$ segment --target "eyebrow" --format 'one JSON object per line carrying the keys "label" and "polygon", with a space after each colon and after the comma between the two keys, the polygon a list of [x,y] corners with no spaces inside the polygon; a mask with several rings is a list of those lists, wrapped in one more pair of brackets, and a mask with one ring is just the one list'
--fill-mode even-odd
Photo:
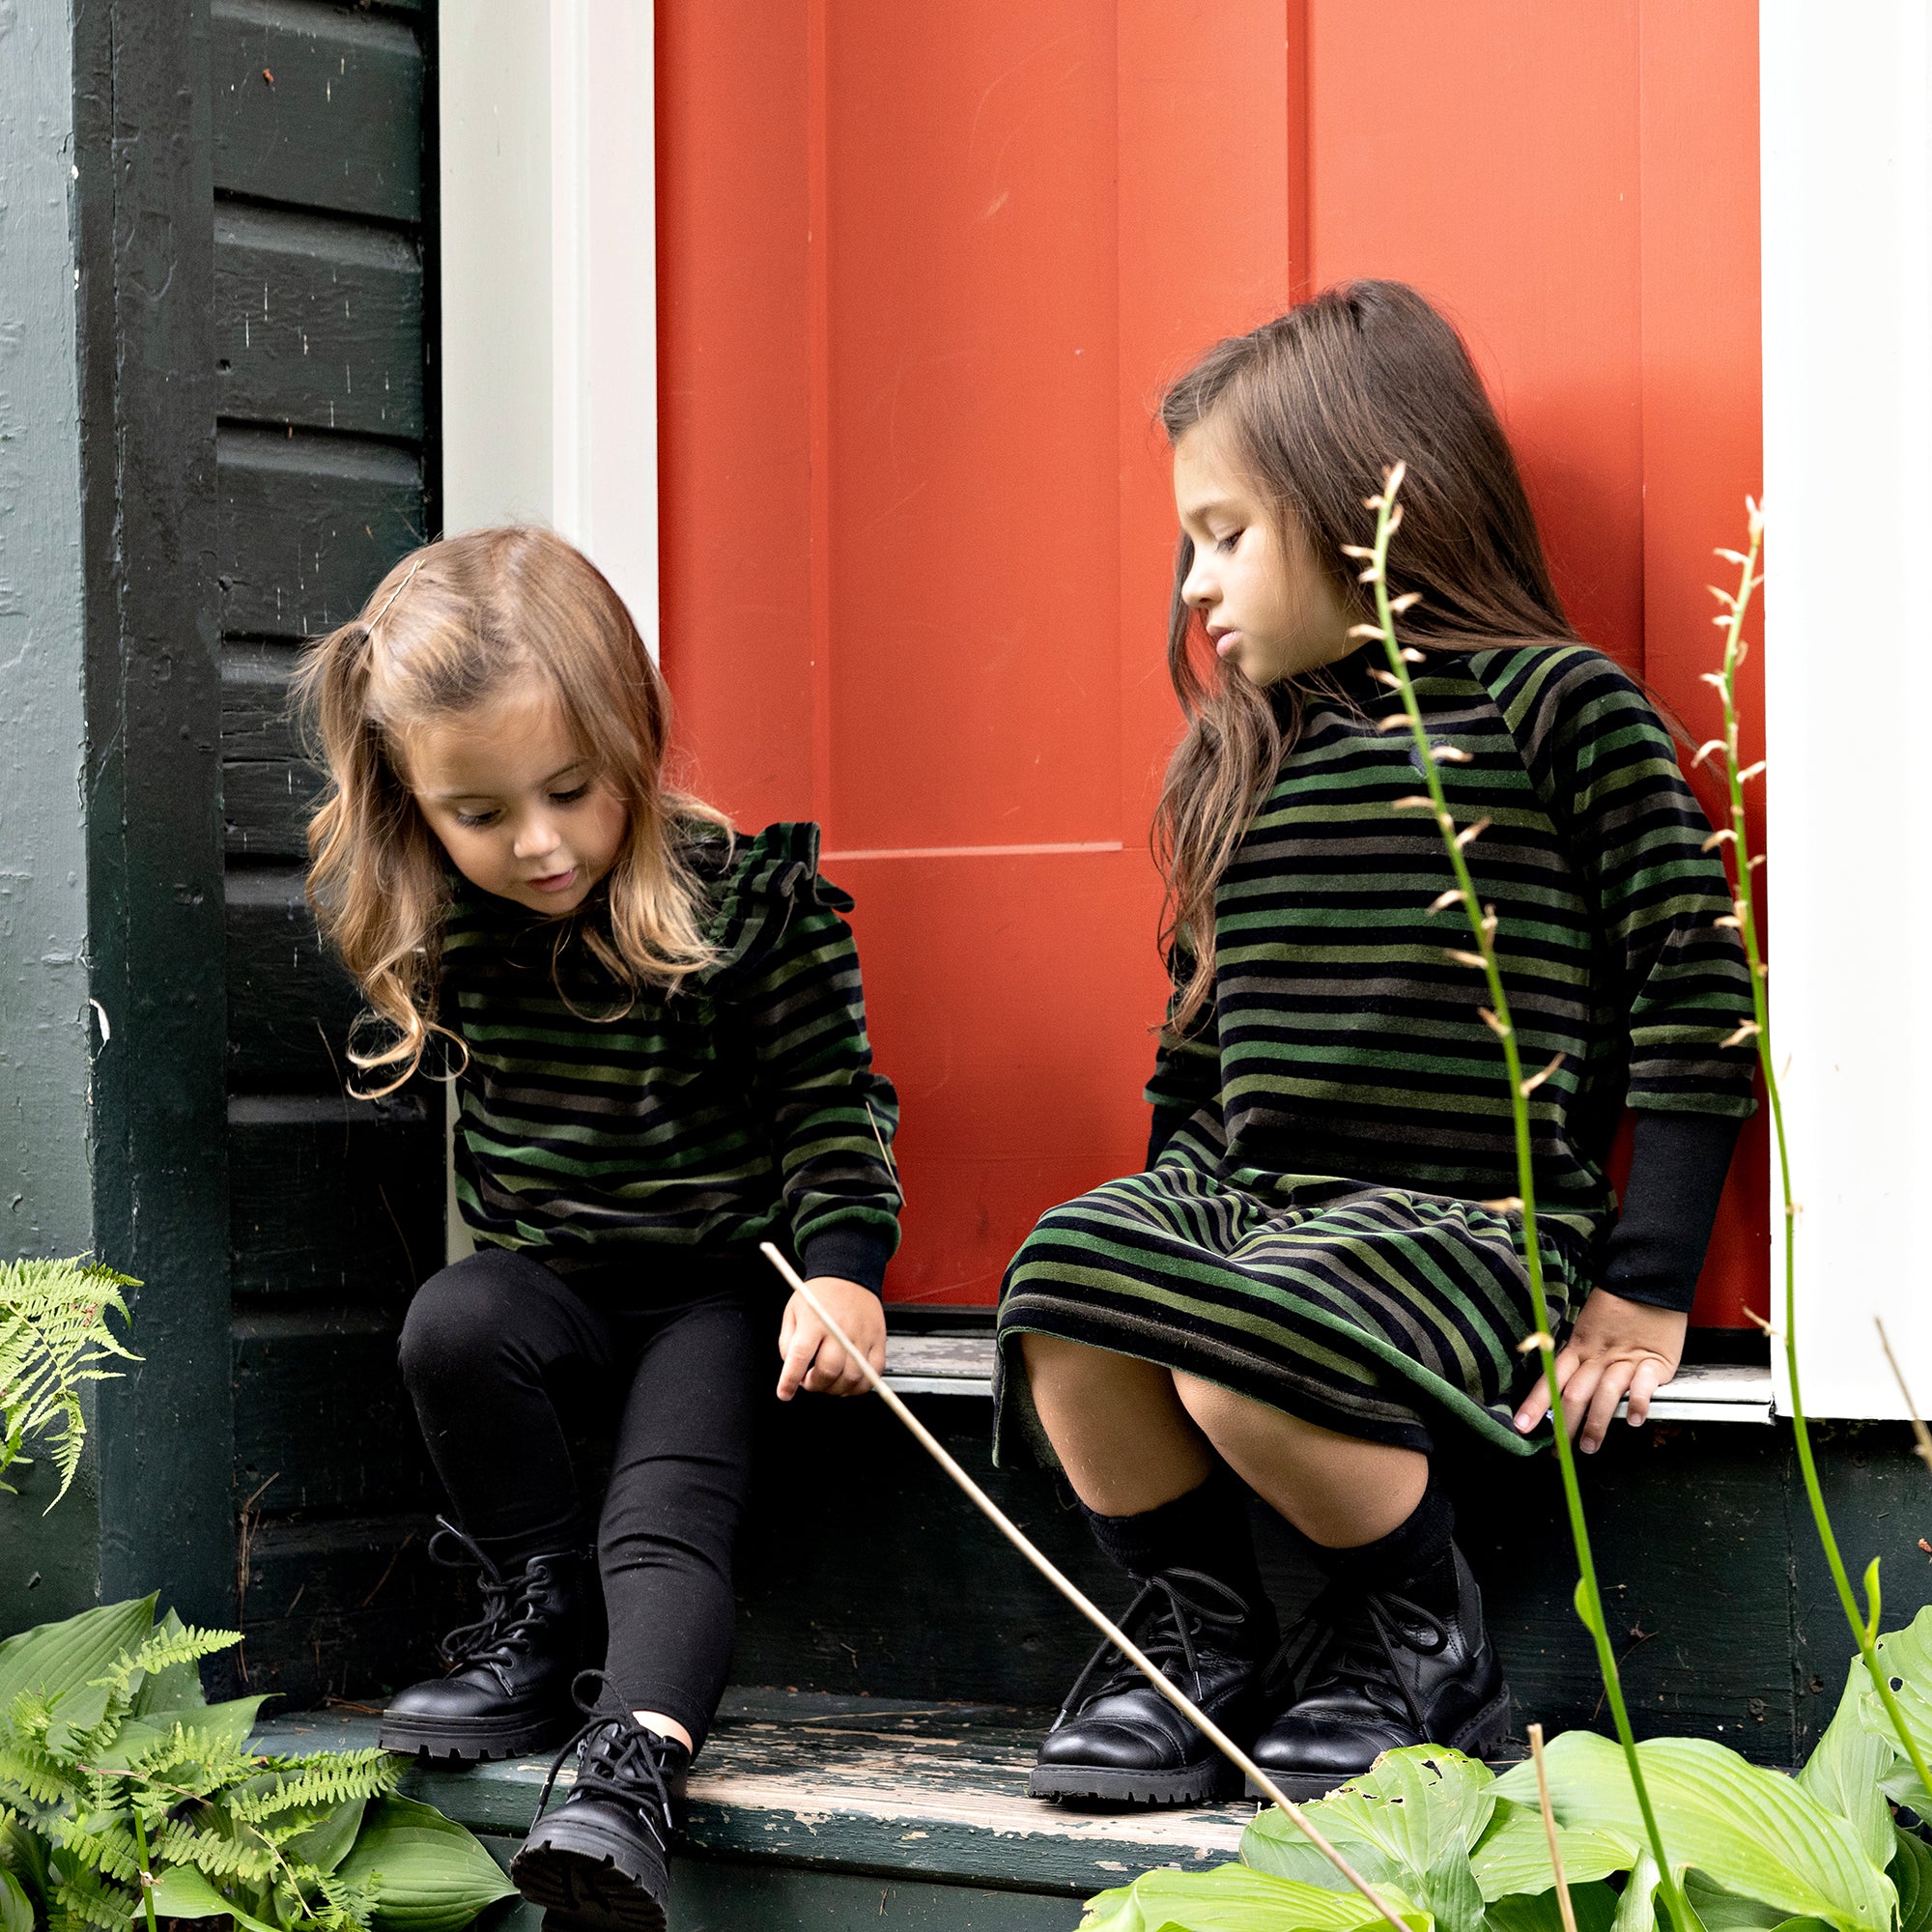
{"label": "eyebrow", "polygon": [[1228,498],[1214,497],[1204,501],[1182,505],[1179,512],[1182,516],[1202,520],[1217,513],[1239,515],[1245,513],[1245,506]]}
{"label": "eyebrow", "polygon": [[[437,793],[438,802],[445,804],[457,804],[469,801],[491,799],[499,796],[486,791],[467,790],[455,790]],[[587,766],[592,762],[588,756],[582,756],[571,761],[540,781],[546,789],[565,776]]]}

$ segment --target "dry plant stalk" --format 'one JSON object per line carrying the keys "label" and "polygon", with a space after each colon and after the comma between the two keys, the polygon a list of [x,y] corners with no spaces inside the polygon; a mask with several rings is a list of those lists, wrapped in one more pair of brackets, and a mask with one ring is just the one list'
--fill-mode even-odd
{"label": "dry plant stalk", "polygon": [[1482,971],[1490,999],[1481,1018],[1499,1041],[1505,1059],[1517,1155],[1518,1196],[1486,1206],[1521,1212],[1521,1244],[1537,1326],[1520,1347],[1539,1353],[1550,1400],[1549,1413],[1579,1575],[1575,1605],[1592,1637],[1605,1689],[1671,1919],[1680,1932],[1695,1932],[1696,1924],[1665,1852],[1632,1730],[1616,1657],[1609,1638],[1555,1367],[1554,1344],[1538,1238],[1528,1097],[1558,1065],[1556,1061],[1526,1077],[1494,944],[1497,922],[1494,908],[1482,906],[1464,855],[1490,823],[1482,818],[1459,830],[1443,788],[1438,761],[1416,697],[1409,667],[1422,656],[1398,640],[1395,618],[1421,600],[1418,592],[1391,598],[1386,581],[1389,547],[1403,516],[1397,500],[1406,467],[1400,462],[1384,473],[1382,492],[1364,500],[1378,520],[1372,549],[1349,548],[1349,555],[1366,559],[1357,579],[1373,589],[1378,622],[1351,627],[1350,635],[1382,641],[1390,670],[1382,681],[1401,693],[1406,719],[1382,721],[1394,729],[1406,722],[1415,743],[1428,795],[1397,800],[1398,807],[1430,809],[1439,830],[1455,880],[1454,890],[1437,897],[1436,907],[1462,903],[1475,950],[1444,949],[1450,958]]}
{"label": "dry plant stalk", "polygon": [[1905,1378],[1902,1369],[1889,1344],[1883,1320],[1874,1318],[1882,1349],[1903,1400],[1915,1435],[1915,1454],[1932,1470],[1932,1434],[1920,1415]]}
{"label": "dry plant stalk", "polygon": [[1538,1787],[1539,1803],[1548,1840],[1555,1889],[1564,1932],[1577,1932],[1573,1904],[1562,1861],[1557,1826],[1549,1792],[1545,1759],[1543,1727],[1540,1722],[1531,1722],[1527,1729]]}
{"label": "dry plant stalk", "polygon": [[1712,621],[1724,631],[1722,670],[1702,676],[1720,695],[1724,733],[1699,748],[1693,765],[1719,753],[1723,755],[1731,823],[1713,833],[1709,846],[1721,851],[1728,844],[1735,880],[1733,912],[1724,922],[1740,932],[1748,964],[1753,1009],[1725,1043],[1754,1040],[1773,1122],[1784,1216],[1782,1340],[1792,1409],[1794,1439],[1808,1504],[1844,1614],[1871,1682],[1905,1754],[1924,1788],[1932,1792],[1932,1773],[1911,1731],[1876,1649],[1881,1605],[1876,1557],[1864,1576],[1865,1609],[1861,1612],[1819,1484],[1803,1401],[1797,1345],[1795,1251],[1800,1210],[1794,1195],[1780,1085],[1773,1057],[1767,965],[1761,953],[1755,919],[1754,874],[1765,860],[1750,853],[1744,786],[1764,774],[1765,761],[1740,766],[1737,674],[1748,652],[1743,627],[1754,589],[1763,582],[1757,568],[1764,536],[1760,506],[1747,497],[1748,546],[1746,554],[1720,548],[1715,554],[1738,567],[1741,579],[1736,593],[1710,585],[1723,610]]}
{"label": "dry plant stalk", "polygon": [[761,1251],[860,1368],[867,1382],[980,1511],[1050,1584],[1149,1679],[1151,1685],[1280,1808],[1339,1873],[1396,1932],[1409,1932],[1401,1918],[1300,1807],[1288,1799],[1259,1766],[1133,1643],[1131,1639],[1040,1551],[944,1448],[888,1385],[781,1252],[769,1241],[760,1244]]}

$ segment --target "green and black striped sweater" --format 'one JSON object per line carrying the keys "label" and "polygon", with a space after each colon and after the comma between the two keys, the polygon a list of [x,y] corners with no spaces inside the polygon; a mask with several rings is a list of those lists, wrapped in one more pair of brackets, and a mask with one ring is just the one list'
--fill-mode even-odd
{"label": "green and black striped sweater", "polygon": [[563,1272],[678,1253],[751,1256],[765,1238],[790,1249],[808,1275],[838,1275],[878,1289],[898,1238],[899,1190],[889,1151],[898,1114],[894,1087],[872,1067],[848,896],[817,874],[818,827],[779,823],[726,850],[723,838],[696,830],[688,852],[712,899],[707,934],[719,959],[672,992],[645,986],[631,1000],[582,944],[582,923],[609,916],[599,893],[569,921],[546,920],[459,881],[442,940],[440,1014],[469,1050],[458,1086],[457,1193],[463,1217],[479,1243],[534,1250]]}
{"label": "green and black striped sweater", "polygon": [[[1702,847],[1710,830],[1650,704],[1612,661],[1587,646],[1537,646],[1430,654],[1414,683],[1432,737],[1469,755],[1438,767],[1459,824],[1492,821],[1466,851],[1479,893],[1498,913],[1496,943],[1526,1069],[1563,1059],[1531,1099],[1541,1219],[1592,1279],[1657,1305],[1687,1308],[1738,1122],[1752,1112],[1753,1049],[1725,1043],[1752,1010],[1747,973],[1736,933],[1713,923],[1733,909],[1723,869]],[[1432,813],[1394,807],[1424,784],[1409,731],[1377,729],[1401,698],[1369,680],[1366,652],[1329,673],[1344,698],[1305,694],[1303,728],[1217,892],[1215,993],[1190,1038],[1162,1046],[1150,1088],[1157,1149],[1191,1116],[1190,1141],[1216,1149],[1222,1178],[1266,1195],[1337,1179],[1483,1201],[1516,1193],[1514,1140],[1499,1043],[1479,1016],[1486,997],[1479,972],[1447,956],[1470,944],[1462,907],[1427,908],[1453,881]],[[1638,1136],[1626,1226],[1611,1234],[1615,1204],[1604,1163],[1624,1105],[1637,1110]]]}

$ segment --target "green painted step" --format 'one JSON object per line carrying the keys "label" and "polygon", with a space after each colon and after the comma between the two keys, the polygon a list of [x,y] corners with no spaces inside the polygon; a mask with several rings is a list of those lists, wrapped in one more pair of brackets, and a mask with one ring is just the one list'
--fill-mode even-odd
{"label": "green painted step", "polygon": [[[1108,1814],[1076,1812],[1027,1798],[1024,1783],[1046,1717],[1013,1708],[738,1689],[729,1693],[689,1785],[688,1853],[680,1879],[678,1932],[726,1925],[743,1928],[873,1927],[881,1921],[931,1927],[1076,1927],[1079,1900],[1156,1865],[1206,1866],[1233,1859],[1254,1805],[1243,1802],[1199,1810]],[[456,1771],[416,1764],[404,1787],[477,1831],[505,1861],[528,1827],[549,1763],[535,1758]],[[375,1743],[375,1715],[327,1709],[267,1722],[256,1735],[266,1748],[346,1748]]]}

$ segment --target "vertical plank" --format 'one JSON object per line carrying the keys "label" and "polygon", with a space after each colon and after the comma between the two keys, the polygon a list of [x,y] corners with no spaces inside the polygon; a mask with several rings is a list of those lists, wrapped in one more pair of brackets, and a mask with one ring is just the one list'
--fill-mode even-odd
{"label": "vertical plank", "polygon": [[222,895],[215,532],[212,180],[209,0],[170,10],[113,0],[76,12],[76,156],[81,258],[83,539],[88,573],[89,894],[94,989],[115,1029],[95,1068],[95,1242],[98,1253],[144,1281],[131,1299],[141,1368],[100,1393],[100,1592],[111,1599],[156,1588],[192,1622],[226,1623],[233,1600],[225,1127]]}
{"label": "vertical plank", "polygon": [[[1757,145],[1757,9],[1751,0],[1641,0],[1641,226],[1644,665],[1647,682],[1701,741],[1719,729],[1720,707],[1700,677],[1719,663],[1720,640],[1708,583],[1736,585],[1737,572],[1712,557],[1713,545],[1743,548],[1746,494],[1761,495],[1762,443]],[[1743,1326],[1747,1306],[1766,1313],[1771,1244],[1769,1122],[1762,1113],[1745,1131],[1719,1216],[1693,1318],[1703,1325]],[[1763,659],[1754,652],[1741,676],[1746,764],[1763,756]],[[1708,767],[1691,780],[1717,822],[1725,823],[1729,808]],[[1749,803],[1753,849],[1764,851],[1763,785],[1756,785]]]}

